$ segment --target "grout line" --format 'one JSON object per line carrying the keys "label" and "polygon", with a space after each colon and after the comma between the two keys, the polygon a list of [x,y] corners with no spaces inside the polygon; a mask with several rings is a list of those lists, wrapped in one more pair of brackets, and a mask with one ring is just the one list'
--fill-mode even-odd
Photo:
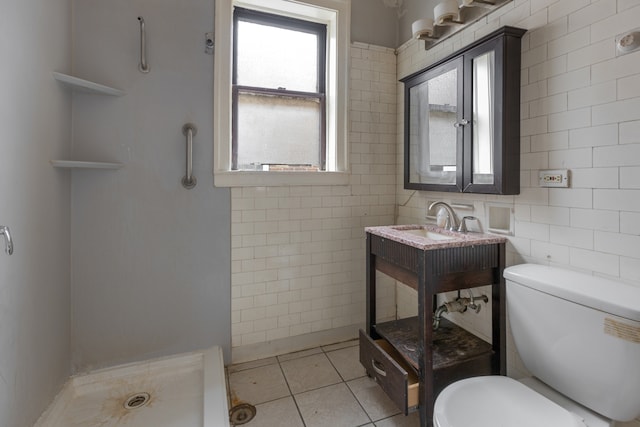
{"label": "grout line", "polygon": [[[287,398],[288,397],[292,398],[303,427],[307,427],[307,424],[302,414],[296,398],[291,389],[289,382],[282,366],[282,363],[301,358],[308,357],[319,354],[324,354],[331,366],[337,373],[341,381],[336,383],[314,388],[298,393],[298,395],[319,390],[341,384],[345,385],[364,413],[369,421],[352,427],[361,427],[369,425],[373,425],[377,422],[392,418],[398,414],[394,414],[376,421],[374,421],[369,413],[368,413],[350,387],[347,381],[353,381],[364,377],[358,377],[347,380],[344,378],[328,354],[337,351],[358,346],[356,345],[329,350],[325,350],[323,346],[319,346],[320,352],[311,354],[297,358],[289,359],[281,362],[276,355],[275,362],[245,369],[235,372],[240,372],[272,365],[277,364],[284,379],[290,395],[281,397],[260,403],[260,405]],[[228,395],[227,398],[230,399],[232,392],[229,379],[230,374],[227,370]]]}
{"label": "grout line", "polygon": [[[323,348],[323,352],[324,352],[331,365],[336,371],[340,377],[343,381],[342,382],[346,387],[354,398],[358,405],[359,405],[363,412],[369,420],[369,422],[361,425],[362,426],[373,423],[374,421],[366,410],[353,391],[350,387],[348,383],[334,364],[330,357],[328,355]],[[337,351],[342,349],[332,350],[333,351]],[[352,348],[350,346],[344,348]],[[349,381],[357,379],[355,378]]]}
{"label": "grout line", "polygon": [[347,383],[345,381],[345,385],[354,398],[355,400],[358,404],[369,420],[370,422],[362,425],[364,425],[369,424],[374,422],[372,418],[363,406],[362,404]]}
{"label": "grout line", "polygon": [[289,382],[282,367],[280,360],[276,358],[277,362],[286,384],[289,391],[289,395],[292,399],[293,401],[301,421],[303,425],[303,427],[306,427],[306,423],[294,395],[289,384]]}
{"label": "grout line", "polygon": [[[345,379],[337,368],[334,364],[330,357],[328,356],[328,352],[327,352],[323,349],[322,348],[323,353],[328,360],[330,364],[334,369],[340,378],[341,378],[342,382],[346,383],[346,381]],[[332,350],[335,351],[337,350]]]}

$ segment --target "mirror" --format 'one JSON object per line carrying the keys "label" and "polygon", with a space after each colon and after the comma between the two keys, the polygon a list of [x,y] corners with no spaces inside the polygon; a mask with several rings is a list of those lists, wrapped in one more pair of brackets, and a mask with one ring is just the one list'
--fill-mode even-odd
{"label": "mirror", "polygon": [[493,148],[495,115],[494,102],[495,60],[495,51],[490,51],[473,59],[473,166],[472,183],[477,184],[494,184],[494,166],[493,162],[494,156]]}
{"label": "mirror", "polygon": [[457,127],[458,119],[461,115],[459,99],[459,76],[458,61],[453,61],[449,66],[435,70],[427,75],[424,81],[409,88],[409,141],[408,148],[411,154],[409,158],[409,183],[455,185],[457,181],[458,146]]}

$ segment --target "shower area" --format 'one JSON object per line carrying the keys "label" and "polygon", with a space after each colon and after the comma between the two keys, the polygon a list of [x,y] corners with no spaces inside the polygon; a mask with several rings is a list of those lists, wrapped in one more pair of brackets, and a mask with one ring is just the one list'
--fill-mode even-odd
{"label": "shower area", "polygon": [[[117,163],[122,167],[112,170],[86,169],[60,170],[71,175],[72,340],[72,370],[76,372],[220,345],[229,357],[230,302],[229,195],[227,190],[214,188],[212,184],[212,98],[213,56],[205,52],[205,34],[213,30],[213,2],[209,0],[177,2],[166,0],[119,0],[113,1],[83,0],[73,2],[73,65],[70,74],[122,90],[121,96],[105,96],[72,89],[72,160]],[[192,143],[192,174],[198,185],[185,187],[182,182],[186,174],[185,146],[189,139]]]}
{"label": "shower area", "polygon": [[[213,0],[113,0],[35,0],[13,4],[1,18],[2,40],[21,40],[15,47],[1,43],[12,65],[1,72],[9,88],[2,103],[2,126],[6,129],[2,155],[0,224],[10,226],[14,244],[14,255],[1,254],[0,272],[0,425],[14,427],[30,426],[55,395],[60,400],[67,380],[76,387],[82,374],[110,367],[187,356],[173,365],[186,382],[196,372],[206,372],[198,360],[207,348],[230,362],[230,256],[230,194],[227,188],[214,188],[212,179],[213,55],[207,51],[207,33],[213,31]],[[196,185],[184,186],[186,144],[190,139],[192,151],[191,171]],[[127,384],[125,393],[142,391],[151,395],[144,408],[159,404],[160,394]],[[143,50],[146,67],[141,67]]]}

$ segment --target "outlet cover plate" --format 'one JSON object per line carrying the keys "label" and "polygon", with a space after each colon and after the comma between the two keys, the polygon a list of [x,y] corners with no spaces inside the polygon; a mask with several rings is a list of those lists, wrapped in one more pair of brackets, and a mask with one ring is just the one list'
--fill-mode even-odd
{"label": "outlet cover plate", "polygon": [[539,183],[540,187],[569,187],[569,171],[566,169],[558,169],[554,170],[539,170]]}

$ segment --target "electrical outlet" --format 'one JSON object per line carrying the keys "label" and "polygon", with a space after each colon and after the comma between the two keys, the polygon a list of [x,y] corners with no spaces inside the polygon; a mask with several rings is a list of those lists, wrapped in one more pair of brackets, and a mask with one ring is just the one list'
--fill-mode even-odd
{"label": "electrical outlet", "polygon": [[619,35],[616,38],[616,56],[624,55],[640,49],[640,28],[635,29],[630,31]]}
{"label": "electrical outlet", "polygon": [[540,187],[569,187],[569,170],[539,170],[539,183]]}

